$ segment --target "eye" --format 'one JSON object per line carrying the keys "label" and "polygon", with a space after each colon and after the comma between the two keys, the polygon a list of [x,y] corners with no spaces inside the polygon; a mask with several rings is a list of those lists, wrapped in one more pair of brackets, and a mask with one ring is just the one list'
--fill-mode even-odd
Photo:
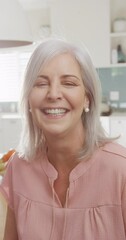
{"label": "eye", "polygon": [[50,85],[49,84],[48,80],[44,79],[39,80],[41,81],[36,81],[34,86],[37,87],[42,87]]}
{"label": "eye", "polygon": [[80,85],[80,79],[75,76],[71,75],[65,75],[64,77],[63,75],[62,83],[64,86],[69,87],[76,87],[76,86]]}
{"label": "eye", "polygon": [[79,85],[79,84],[78,80],[77,80],[73,78],[67,78],[63,80],[62,84],[67,87],[74,87]]}
{"label": "eye", "polygon": [[41,82],[36,85],[39,86],[43,86],[48,85],[48,82],[44,81]]}
{"label": "eye", "polygon": [[67,86],[76,86],[76,83],[71,81],[65,81],[63,84]]}

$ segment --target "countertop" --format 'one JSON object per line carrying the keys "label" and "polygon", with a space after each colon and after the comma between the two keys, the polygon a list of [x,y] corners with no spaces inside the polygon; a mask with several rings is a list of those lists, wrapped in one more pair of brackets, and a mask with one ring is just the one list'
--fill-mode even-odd
{"label": "countertop", "polygon": [[109,116],[117,116],[121,117],[122,116],[126,116],[126,111],[113,111],[111,115]]}

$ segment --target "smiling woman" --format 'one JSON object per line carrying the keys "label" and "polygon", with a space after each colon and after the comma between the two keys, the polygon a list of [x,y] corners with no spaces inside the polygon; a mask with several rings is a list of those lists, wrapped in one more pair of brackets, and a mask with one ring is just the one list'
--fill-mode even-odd
{"label": "smiling woman", "polygon": [[36,49],[32,55],[28,64],[26,71],[22,92],[21,104],[23,112],[23,122],[22,137],[18,151],[11,158],[8,163],[5,175],[0,186],[0,191],[6,199],[8,206],[4,240],[33,240],[38,239],[51,240],[55,239],[80,240],[98,239],[107,240],[126,240],[126,149],[107,137],[100,122],[100,84],[98,76],[87,50],[74,45],[68,42],[57,39],[48,39],[41,43]]}

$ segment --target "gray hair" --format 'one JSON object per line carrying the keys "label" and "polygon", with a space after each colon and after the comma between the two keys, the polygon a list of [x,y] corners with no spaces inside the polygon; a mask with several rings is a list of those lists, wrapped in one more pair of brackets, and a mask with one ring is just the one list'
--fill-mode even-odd
{"label": "gray hair", "polygon": [[44,65],[51,59],[57,55],[65,53],[70,53],[76,60],[80,66],[83,83],[86,91],[86,94],[89,100],[89,106],[90,110],[88,113],[82,112],[82,120],[85,131],[86,136],[85,137],[85,142],[80,152],[78,153],[80,157],[88,157],[91,155],[95,148],[104,145],[110,139],[106,135],[101,125],[100,118],[101,87],[100,82],[96,69],[93,64],[90,56],[87,49],[83,46],[82,48],[70,43],[63,40],[57,39],[49,39],[44,41],[36,48],[31,57],[27,66],[23,85],[22,90],[21,103],[21,107],[23,115],[23,126],[21,140],[19,146],[19,154],[25,157],[25,159],[32,159],[37,153],[42,151],[45,141],[42,131],[35,124],[29,111],[29,105],[28,98],[29,100],[29,95],[37,78],[38,74]]}

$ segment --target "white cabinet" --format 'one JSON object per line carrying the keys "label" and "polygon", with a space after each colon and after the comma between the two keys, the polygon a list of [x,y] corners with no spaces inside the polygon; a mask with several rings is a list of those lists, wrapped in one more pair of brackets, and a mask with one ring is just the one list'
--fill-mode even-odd
{"label": "white cabinet", "polygon": [[107,134],[108,134],[112,137],[119,137],[116,141],[122,145],[126,147],[126,115],[120,115],[120,114],[116,116],[112,115],[108,117],[109,116],[106,116],[100,117],[101,123]]}
{"label": "white cabinet", "polygon": [[100,119],[102,125],[107,135],[111,134],[110,133],[110,117],[108,116],[101,116]]}
{"label": "white cabinet", "polygon": [[79,45],[84,44],[86,45],[92,57],[95,67],[101,67],[108,66],[110,63],[110,39],[109,35],[110,31],[110,23],[109,4],[109,0],[77,0],[62,1],[56,0],[52,2],[51,11],[51,30],[53,36],[58,36],[79,44]]}
{"label": "white cabinet", "polygon": [[9,116],[3,116],[0,120],[1,125],[0,125],[2,129],[0,131],[1,131],[0,142],[0,152],[3,153],[7,151],[11,148],[16,148],[19,142],[21,130],[21,118],[16,116],[11,115]]}
{"label": "white cabinet", "polygon": [[120,136],[118,140],[117,141],[117,142],[126,147],[126,116],[111,116],[110,119],[110,135],[113,137]]}

